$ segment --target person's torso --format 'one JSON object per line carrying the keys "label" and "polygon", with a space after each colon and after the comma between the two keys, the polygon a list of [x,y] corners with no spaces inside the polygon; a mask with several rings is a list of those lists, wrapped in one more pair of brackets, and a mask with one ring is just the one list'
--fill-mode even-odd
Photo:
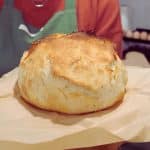
{"label": "person's torso", "polygon": [[37,30],[38,32],[35,34],[29,34],[19,29],[20,24],[24,24],[28,27],[28,26],[32,26],[32,24],[28,24],[23,18],[18,10],[14,8],[13,4],[13,0],[5,0],[5,2],[1,10],[0,11],[0,33],[1,31],[0,38],[0,74],[2,74],[9,71],[19,64],[20,59],[23,53],[33,41],[43,37],[49,34],[60,32],[63,33],[67,33],[77,31],[76,14],[75,4],[75,0],[69,1],[71,0],[66,0],[65,2],[64,9],[62,9],[54,13],[53,14],[45,24],[42,28],[42,30],[38,30],[38,27]]}
{"label": "person's torso", "polygon": [[[76,11],[76,7],[75,0],[65,0],[64,9],[57,11],[54,13],[53,11],[53,15],[50,18],[44,25],[40,31],[33,35],[30,35],[26,36],[26,39],[28,43],[31,43],[36,40],[45,37],[47,35],[55,33],[67,33],[76,32],[77,30],[77,22]],[[61,5],[57,5],[61,8],[63,8],[59,6]],[[59,8],[57,7],[55,8],[57,8],[56,10]]]}

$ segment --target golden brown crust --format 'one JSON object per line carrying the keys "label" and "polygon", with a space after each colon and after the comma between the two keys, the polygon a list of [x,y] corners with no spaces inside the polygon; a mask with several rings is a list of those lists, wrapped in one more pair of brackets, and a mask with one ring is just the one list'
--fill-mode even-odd
{"label": "golden brown crust", "polygon": [[[74,84],[76,84],[80,86],[82,86],[88,89],[95,90],[98,88],[97,84],[98,82],[100,86],[101,80],[102,80],[100,75],[104,75],[104,70],[103,65],[108,65],[108,66],[115,61],[116,61],[116,54],[112,43],[109,41],[105,39],[100,39],[100,40],[93,36],[88,36],[87,34],[83,33],[75,33],[71,34],[67,34],[69,35],[61,34],[55,34],[47,37],[39,41],[33,43],[26,58],[25,57],[24,62],[28,57],[32,55],[33,52],[39,50],[40,56],[38,57],[43,57],[44,53],[47,53],[47,57],[51,62],[51,64],[53,75],[58,77],[63,78]],[[99,72],[99,76],[97,76],[97,72]],[[95,78],[95,81],[91,81],[94,80],[91,78]],[[36,59],[41,59],[37,57]],[[47,51],[49,52],[44,52]]]}
{"label": "golden brown crust", "polygon": [[[118,104],[120,104],[124,97],[125,93],[125,90],[123,93],[122,91],[119,95],[118,93],[117,99],[116,97],[113,101],[112,99],[113,103],[111,103],[108,105],[102,108],[101,106],[98,110],[93,110],[85,112],[79,112],[81,111],[76,112],[72,112],[67,110],[57,110],[58,113],[72,115],[81,115],[95,112],[102,111],[118,106]],[[35,100],[34,104],[33,102],[30,102],[32,101],[21,96],[19,97],[21,98],[27,103],[34,107],[38,108],[42,110],[45,110],[55,112],[56,110],[52,108],[51,109],[49,108],[44,107],[40,104],[38,100]],[[85,101],[86,103],[86,100]]]}
{"label": "golden brown crust", "polygon": [[28,52],[25,53],[21,60],[19,70],[18,84],[20,93],[23,98],[28,102],[40,108],[52,111],[55,111],[70,114],[81,114],[90,112],[94,112],[111,106],[118,101],[122,99],[124,92],[127,78],[125,69],[121,61],[115,52],[113,43],[108,40],[104,39],[99,39],[93,36],[89,36],[83,33],[74,33],[72,34],[57,34],[51,35],[34,43],[30,48]]}

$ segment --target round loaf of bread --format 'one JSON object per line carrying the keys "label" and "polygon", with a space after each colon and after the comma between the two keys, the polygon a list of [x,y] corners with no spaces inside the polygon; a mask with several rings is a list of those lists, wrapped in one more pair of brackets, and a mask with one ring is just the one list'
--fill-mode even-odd
{"label": "round loaf of bread", "polygon": [[97,111],[111,106],[115,103],[123,99],[125,93],[125,89],[127,81],[127,75],[123,64],[117,55],[114,48],[114,44],[108,40],[104,39],[99,39],[93,36],[88,35],[83,33],[74,33],[70,34],[54,34],[47,37],[39,41],[34,42],[28,51],[24,53],[20,63],[19,69],[18,84],[20,94],[23,98],[25,100],[33,105],[43,109],[65,113],[70,114],[79,114]]}

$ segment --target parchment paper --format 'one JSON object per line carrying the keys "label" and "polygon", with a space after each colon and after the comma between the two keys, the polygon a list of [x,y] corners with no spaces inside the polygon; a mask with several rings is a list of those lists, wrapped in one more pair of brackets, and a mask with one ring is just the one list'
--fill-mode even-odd
{"label": "parchment paper", "polygon": [[33,148],[37,149],[44,146],[54,150],[57,149],[68,149],[82,147],[89,147],[98,145],[102,145],[121,141],[144,142],[150,141],[150,68],[145,68],[131,67],[127,66],[128,78],[127,92],[122,102],[106,110],[94,113],[83,115],[66,115],[53,112],[44,111],[36,108],[26,103],[21,99],[13,94],[15,85],[17,78],[18,68],[17,68],[5,75],[0,79],[0,146],[8,146],[11,148],[15,143],[18,150],[22,145],[26,149]]}

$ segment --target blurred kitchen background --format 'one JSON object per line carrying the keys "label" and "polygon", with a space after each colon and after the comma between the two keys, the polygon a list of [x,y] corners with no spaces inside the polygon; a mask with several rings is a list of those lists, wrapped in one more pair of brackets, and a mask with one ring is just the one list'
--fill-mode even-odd
{"label": "blurred kitchen background", "polygon": [[123,43],[124,53],[124,60],[125,64],[139,66],[146,67],[150,67],[150,0],[120,0],[121,14],[122,23],[124,32],[124,39]]}

